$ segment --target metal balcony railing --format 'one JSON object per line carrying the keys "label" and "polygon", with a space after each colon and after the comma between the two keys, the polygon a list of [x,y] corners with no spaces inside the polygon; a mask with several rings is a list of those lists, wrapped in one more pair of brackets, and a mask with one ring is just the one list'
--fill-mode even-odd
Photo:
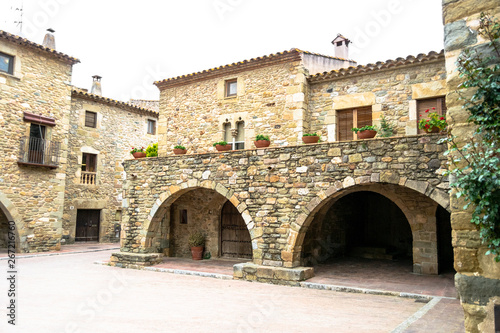
{"label": "metal balcony railing", "polygon": [[59,165],[59,157],[60,143],[42,139],[30,137],[22,137],[20,144],[20,153],[18,163],[21,164],[37,165],[55,168]]}
{"label": "metal balcony railing", "polygon": [[80,184],[95,185],[96,183],[96,173],[94,172],[86,172],[82,171],[81,173]]}

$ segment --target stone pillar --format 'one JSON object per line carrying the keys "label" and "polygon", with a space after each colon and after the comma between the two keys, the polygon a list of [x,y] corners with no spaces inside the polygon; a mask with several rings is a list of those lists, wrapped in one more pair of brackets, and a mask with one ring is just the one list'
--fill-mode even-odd
{"label": "stone pillar", "polygon": [[[477,229],[470,222],[472,212],[463,210],[464,203],[452,194],[450,198],[452,230],[456,273],[455,279],[456,285],[465,312],[465,327],[467,332],[478,332],[493,331],[493,304],[498,301],[500,294],[500,264],[495,262],[493,256],[485,256],[486,249],[480,242]],[[494,17],[500,19],[500,8],[498,0],[443,0],[443,12],[445,39],[445,50],[448,93],[446,99],[447,109],[447,118],[453,127],[453,134],[457,136],[460,142],[464,142],[471,138],[473,128],[467,123],[468,113],[462,109],[463,102],[459,100],[456,90],[460,80],[456,67],[456,61],[464,49],[480,45],[486,41],[477,36],[478,20],[481,12],[485,12]]]}

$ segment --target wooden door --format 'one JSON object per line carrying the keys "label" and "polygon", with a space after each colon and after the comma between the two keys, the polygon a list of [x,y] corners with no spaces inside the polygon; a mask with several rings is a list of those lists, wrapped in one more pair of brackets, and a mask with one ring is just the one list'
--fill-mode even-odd
{"label": "wooden door", "polygon": [[75,241],[99,241],[100,214],[100,210],[77,210],[77,217],[76,230]]}
{"label": "wooden door", "polygon": [[245,223],[241,215],[231,202],[228,201],[222,208],[221,221],[221,256],[225,257],[240,258],[252,258],[252,249],[250,235]]}

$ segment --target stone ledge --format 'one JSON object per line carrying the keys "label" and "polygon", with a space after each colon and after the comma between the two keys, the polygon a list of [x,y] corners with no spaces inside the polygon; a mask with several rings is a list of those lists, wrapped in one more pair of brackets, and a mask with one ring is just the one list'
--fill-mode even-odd
{"label": "stone ledge", "polygon": [[163,254],[159,253],[133,253],[120,252],[116,253],[113,253],[110,258],[109,265],[112,266],[124,268],[142,269],[145,267],[155,265],[161,263],[162,261]]}
{"label": "stone ledge", "polygon": [[236,280],[242,280],[263,282],[275,284],[299,286],[300,282],[312,278],[314,275],[314,269],[311,267],[301,267],[289,268],[266,266],[259,265],[251,263],[242,263],[233,265],[233,278]]}

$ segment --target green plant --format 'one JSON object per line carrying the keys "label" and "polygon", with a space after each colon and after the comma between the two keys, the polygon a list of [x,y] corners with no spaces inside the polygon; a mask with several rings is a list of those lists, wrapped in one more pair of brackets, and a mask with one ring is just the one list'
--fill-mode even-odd
{"label": "green plant", "polygon": [[482,12],[480,18],[478,34],[489,42],[479,47],[474,47],[464,50],[457,60],[457,68],[463,81],[458,88],[466,89],[466,93],[460,93],[460,99],[464,102],[463,107],[469,115],[468,122],[474,125],[475,130],[470,138],[464,138],[460,139],[452,135],[453,131],[449,131],[448,136],[444,141],[448,143],[449,149],[444,153],[450,156],[452,167],[449,172],[451,184],[458,198],[463,198],[466,204],[463,209],[468,209],[471,204],[473,208],[471,222],[478,226],[481,240],[488,246],[487,254],[494,254],[496,262],[500,261],[500,63],[500,23]]}
{"label": "green plant", "polygon": [[149,145],[146,149],[146,157],[154,157],[158,156],[158,143],[153,143],[155,144]]}
{"label": "green plant", "polygon": [[174,146],[174,149],[178,149],[185,150],[187,149],[183,146],[181,145],[178,145]]}
{"label": "green plant", "polygon": [[378,130],[378,136],[381,137],[389,137],[393,136],[394,132],[394,126],[388,122],[384,115],[382,115],[380,119],[380,126]]}
{"label": "green plant", "polygon": [[203,246],[205,242],[205,236],[199,231],[195,231],[189,235],[188,242],[188,243],[190,247],[194,247]]}
{"label": "green plant", "polygon": [[[419,129],[429,130],[430,131],[434,127],[439,128],[440,131],[446,129],[448,125],[446,121],[445,115],[439,115],[435,112],[432,112],[428,114],[428,118],[426,119],[421,119],[418,125]],[[431,109],[428,109],[424,112],[428,113]],[[434,106],[432,109],[435,110]]]}
{"label": "green plant", "polygon": [[130,152],[130,154],[132,154],[138,152],[144,152],[145,147],[144,149],[144,147],[138,148],[134,148],[134,146]]}
{"label": "green plant", "polygon": [[270,139],[268,135],[264,135],[260,134],[258,136],[257,134],[255,141],[263,140],[268,141],[270,141]]}
{"label": "green plant", "polygon": [[356,133],[360,132],[358,131],[372,130],[376,131],[376,128],[374,126],[370,125],[365,125],[367,126],[364,126],[360,128],[352,128],[351,131],[354,131]]}
{"label": "green plant", "polygon": [[304,133],[303,136],[318,136],[316,132],[312,133]]}
{"label": "green plant", "polygon": [[214,148],[217,144],[218,145],[224,146],[228,144],[226,141],[218,141],[220,142],[216,142],[213,144]]}

